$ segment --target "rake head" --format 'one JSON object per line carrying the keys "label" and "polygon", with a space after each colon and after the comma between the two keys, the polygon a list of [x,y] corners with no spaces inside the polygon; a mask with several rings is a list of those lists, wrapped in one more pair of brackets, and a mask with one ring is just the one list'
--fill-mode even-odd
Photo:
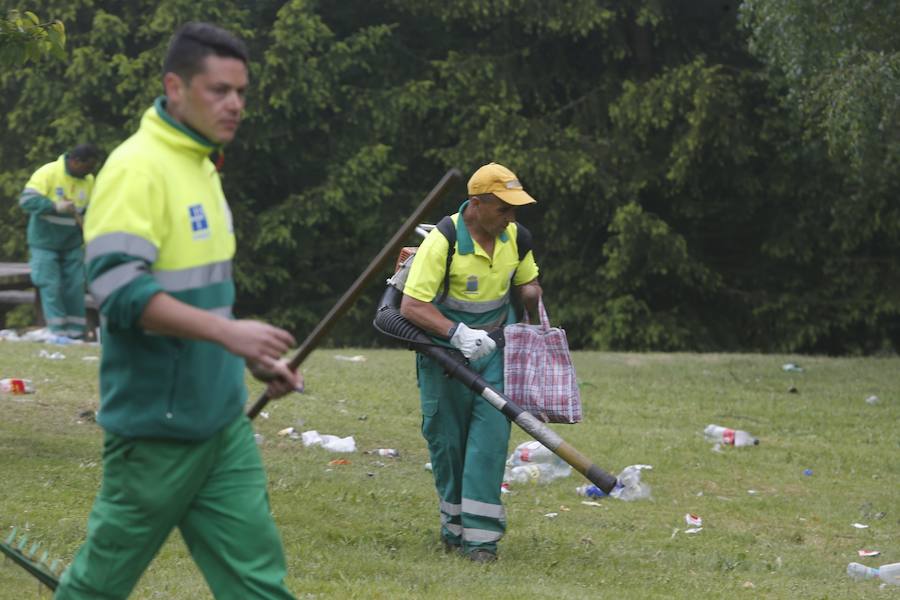
{"label": "rake head", "polygon": [[8,558],[20,566],[51,590],[56,590],[60,577],[65,568],[62,562],[57,559],[50,561],[48,553],[45,549],[38,555],[41,549],[40,542],[35,541],[28,545],[28,535],[24,533],[16,540],[17,530],[15,526],[6,539],[0,542],[0,550]]}

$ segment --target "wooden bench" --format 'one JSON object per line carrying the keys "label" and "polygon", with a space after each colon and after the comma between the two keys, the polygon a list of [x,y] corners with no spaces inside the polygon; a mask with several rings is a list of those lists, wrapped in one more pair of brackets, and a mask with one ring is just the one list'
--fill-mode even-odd
{"label": "wooden bench", "polygon": [[[34,287],[30,277],[30,266],[26,263],[18,263],[0,262],[0,305],[11,305],[32,304],[34,308],[36,317],[36,325],[44,327],[45,323],[41,306],[39,291]],[[98,305],[91,295],[85,294],[85,300],[88,337],[93,337],[93,333],[98,325]],[[4,316],[3,311],[0,311],[0,317]]]}

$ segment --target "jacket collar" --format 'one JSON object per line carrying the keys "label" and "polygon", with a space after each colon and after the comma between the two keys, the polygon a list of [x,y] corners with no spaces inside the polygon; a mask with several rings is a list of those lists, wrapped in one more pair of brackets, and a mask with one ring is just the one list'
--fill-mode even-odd
{"label": "jacket collar", "polygon": [[221,151],[222,146],[214,143],[197,132],[174,119],[166,109],[167,99],[164,95],[155,100],[154,105],[145,112],[141,121],[141,128],[146,128],[155,136],[160,138],[166,143],[190,154],[205,158],[214,153]]}

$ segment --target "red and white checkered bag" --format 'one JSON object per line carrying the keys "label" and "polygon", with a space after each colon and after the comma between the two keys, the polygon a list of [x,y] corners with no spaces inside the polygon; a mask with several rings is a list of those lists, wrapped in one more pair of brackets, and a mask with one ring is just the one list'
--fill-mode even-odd
{"label": "red and white checkered bag", "polygon": [[542,299],[539,303],[540,325],[521,323],[507,325],[504,329],[505,344],[504,355],[504,393],[518,405],[545,422],[564,423],[576,423],[582,420],[581,400],[574,367],[571,360],[565,330],[551,326]]}

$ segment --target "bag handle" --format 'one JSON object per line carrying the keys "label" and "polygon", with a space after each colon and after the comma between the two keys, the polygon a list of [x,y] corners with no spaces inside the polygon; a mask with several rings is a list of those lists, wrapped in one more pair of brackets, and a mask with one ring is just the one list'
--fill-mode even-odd
{"label": "bag handle", "polygon": [[[540,320],[540,324],[543,331],[548,331],[550,328],[550,323],[548,314],[545,307],[541,296],[539,299],[538,309]],[[530,316],[526,308],[524,315],[526,323],[531,324]]]}

